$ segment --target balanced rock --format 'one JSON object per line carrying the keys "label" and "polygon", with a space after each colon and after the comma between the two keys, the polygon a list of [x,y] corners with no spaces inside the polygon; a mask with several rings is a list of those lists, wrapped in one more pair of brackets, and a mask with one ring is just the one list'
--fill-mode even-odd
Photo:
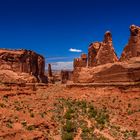
{"label": "balanced rock", "polygon": [[[6,77],[9,78],[11,77],[11,80],[14,82],[34,82],[41,82],[45,83],[47,82],[47,78],[44,74],[45,68],[45,62],[44,57],[32,51],[28,50],[14,50],[0,49],[0,78],[1,76],[0,80],[2,83],[4,78],[5,79],[4,81],[8,81],[8,79],[6,80]],[[6,72],[5,76],[5,78],[3,74],[3,76],[1,75],[5,72],[4,71]],[[13,81],[12,79],[13,77]]]}
{"label": "balanced rock", "polygon": [[127,60],[133,57],[135,57],[140,56],[140,27],[133,25],[131,25],[130,28],[130,36],[129,41],[125,48],[124,49],[120,59],[120,61]]}

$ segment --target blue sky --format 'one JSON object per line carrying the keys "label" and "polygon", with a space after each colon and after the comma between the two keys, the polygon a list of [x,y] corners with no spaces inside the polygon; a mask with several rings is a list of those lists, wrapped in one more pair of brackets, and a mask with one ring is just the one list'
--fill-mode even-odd
{"label": "blue sky", "polygon": [[54,65],[61,62],[67,62],[70,64],[74,57],[80,56],[80,53],[76,52],[70,52],[69,50],[70,48],[82,50],[82,52],[87,53],[88,46],[91,42],[98,41],[102,41],[105,31],[110,30],[113,35],[113,42],[116,52],[119,57],[125,45],[127,44],[129,36],[129,26],[132,24],[140,25],[140,7],[139,9],[140,1],[138,0],[132,0],[134,1],[126,0],[0,0],[0,48],[5,48],[16,49],[23,48],[33,50],[47,58],[47,62],[53,62]]}

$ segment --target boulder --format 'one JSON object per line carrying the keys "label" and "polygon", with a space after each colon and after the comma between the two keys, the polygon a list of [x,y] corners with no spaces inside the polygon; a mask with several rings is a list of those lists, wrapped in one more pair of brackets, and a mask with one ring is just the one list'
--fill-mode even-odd
{"label": "boulder", "polygon": [[14,72],[11,70],[0,70],[0,83],[12,83],[12,84],[16,83],[14,84],[19,83],[37,83],[38,81],[36,77],[31,75],[27,73],[20,73]]}

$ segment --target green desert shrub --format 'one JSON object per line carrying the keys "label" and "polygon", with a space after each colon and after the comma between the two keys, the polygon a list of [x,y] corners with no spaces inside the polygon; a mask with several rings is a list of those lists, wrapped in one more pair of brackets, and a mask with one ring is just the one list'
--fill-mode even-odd
{"label": "green desert shrub", "polygon": [[68,132],[66,132],[62,134],[62,140],[73,140],[74,138],[73,133],[69,132],[71,133]]}
{"label": "green desert shrub", "polygon": [[63,126],[63,130],[67,132],[74,132],[76,128],[75,129],[75,124],[69,120],[66,120],[66,124]]}
{"label": "green desert shrub", "polygon": [[72,113],[74,113],[74,111],[70,108],[69,107],[65,114],[65,118],[68,120],[70,120],[72,117]]}
{"label": "green desert shrub", "polygon": [[97,110],[91,105],[90,104],[88,112],[90,117],[95,118],[97,114]]}
{"label": "green desert shrub", "polygon": [[11,128],[13,128],[12,123],[8,123],[7,122],[6,127]]}
{"label": "green desert shrub", "polygon": [[31,131],[35,129],[35,126],[33,125],[29,125],[28,127],[27,125],[27,130]]}
{"label": "green desert shrub", "polygon": [[101,112],[98,113],[95,119],[96,119],[97,123],[103,125],[107,122],[109,121],[109,115],[101,111]]}

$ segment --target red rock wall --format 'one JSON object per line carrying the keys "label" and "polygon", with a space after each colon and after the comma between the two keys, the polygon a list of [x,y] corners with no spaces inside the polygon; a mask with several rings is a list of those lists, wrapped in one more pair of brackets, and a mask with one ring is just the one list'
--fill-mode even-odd
{"label": "red rock wall", "polygon": [[140,27],[133,25],[131,25],[130,28],[130,36],[128,44],[126,46],[123,51],[121,56],[120,61],[127,60],[128,60],[133,57],[137,57],[140,56]]}
{"label": "red rock wall", "polygon": [[73,72],[72,71],[62,70],[61,73],[61,83],[64,84],[68,82],[66,81],[72,81],[73,79]]}
{"label": "red rock wall", "polygon": [[112,36],[110,32],[108,31],[107,31],[104,36],[104,38],[103,42],[97,42],[93,43],[89,46],[88,53],[88,66],[91,67],[104,64],[109,63],[113,63],[118,61],[118,59],[113,47],[112,38]]}
{"label": "red rock wall", "polygon": [[80,58],[75,58],[74,61],[74,69],[78,67],[86,67],[87,65],[87,55],[86,54],[82,54]]}
{"label": "red rock wall", "polygon": [[112,38],[112,36],[110,32],[105,33],[103,42],[97,42],[93,43],[89,46],[88,53],[88,67],[77,67],[74,69],[73,76],[73,82],[76,83],[113,83],[118,82],[116,83],[133,82],[140,82],[140,27],[133,25],[131,26],[130,27],[130,33],[131,33],[129,41],[127,46],[125,47],[120,59],[120,61],[118,61],[118,59],[113,47]]}
{"label": "red rock wall", "polygon": [[98,52],[100,48],[102,43],[98,42],[95,42],[91,44],[88,49],[88,66],[91,67],[95,66],[97,64],[97,60],[96,57]]}
{"label": "red rock wall", "polygon": [[136,57],[132,58],[128,61],[120,62],[110,63],[102,65],[96,66],[97,67],[83,68],[85,67],[81,68],[78,72],[78,70],[74,72],[75,77],[73,82],[76,83],[113,83],[111,84],[116,83],[133,82],[139,82],[140,80],[140,57]]}
{"label": "red rock wall", "polygon": [[12,50],[0,49],[0,70],[10,70],[17,73],[27,73],[36,77],[39,82],[47,82],[47,78],[44,74],[45,68],[45,61],[43,57],[43,56],[40,55],[35,53],[36,52],[25,50]]}

